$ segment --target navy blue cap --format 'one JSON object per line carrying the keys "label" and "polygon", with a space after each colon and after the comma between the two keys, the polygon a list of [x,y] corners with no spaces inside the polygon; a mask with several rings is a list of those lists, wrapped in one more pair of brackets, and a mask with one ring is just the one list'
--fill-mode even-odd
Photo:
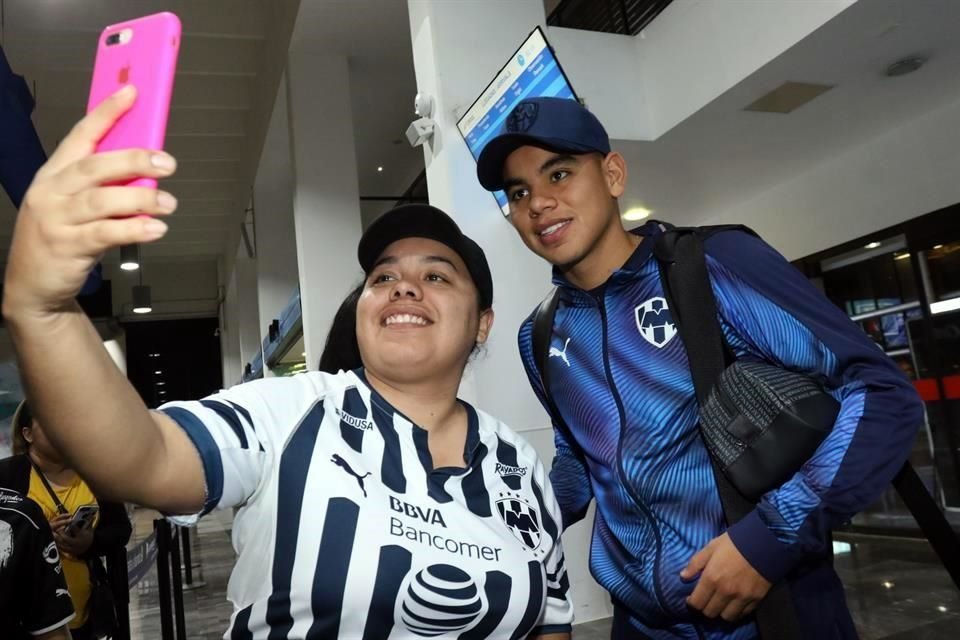
{"label": "navy blue cap", "polygon": [[363,234],[358,246],[358,262],[368,276],[384,250],[392,243],[405,238],[420,237],[435,240],[449,247],[461,257],[478,291],[481,311],[492,307],[493,289],[492,276],[485,254],[478,244],[462,232],[454,220],[438,208],[425,204],[408,204],[396,207],[383,214],[372,223]]}
{"label": "navy blue cap", "polygon": [[607,154],[611,151],[608,135],[600,121],[576,100],[563,98],[539,97],[522,100],[510,113],[505,121],[505,131],[494,138],[484,147],[477,161],[477,175],[482,186],[490,191],[503,190],[503,166],[511,153],[522,146],[531,145],[557,152],[579,154],[593,152]]}

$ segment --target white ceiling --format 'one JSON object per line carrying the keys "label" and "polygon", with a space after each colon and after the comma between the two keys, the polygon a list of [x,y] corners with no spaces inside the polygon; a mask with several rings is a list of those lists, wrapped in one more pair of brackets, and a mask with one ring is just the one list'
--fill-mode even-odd
{"label": "white ceiling", "polygon": [[360,196],[400,196],[424,168],[423,151],[409,146],[403,133],[414,118],[413,109],[416,86],[407,3],[403,0],[315,0],[301,2],[300,12],[291,41],[291,47],[326,54],[346,56],[350,73],[351,95]]}
{"label": "white ceiling", "polygon": [[[143,250],[144,263],[203,258],[214,260],[235,250],[224,243],[234,241],[252,177],[246,170],[260,158],[263,135],[275,99],[254,94],[264,84],[262,59],[271,31],[270,20],[276,19],[277,4],[296,5],[262,0],[82,0],[5,0],[3,47],[15,72],[25,77],[37,96],[34,121],[48,154],[84,111],[98,34],[105,25],[167,9],[180,16],[184,31],[167,137],[167,149],[179,159],[178,176],[163,183],[181,202],[167,237]],[[360,196],[400,196],[423,169],[423,151],[409,147],[402,133],[413,118],[412,105],[416,89],[406,1],[400,0],[302,0],[290,44],[349,58]],[[7,198],[0,198],[0,250],[6,251],[15,213]]]}
{"label": "white ceiling", "polygon": [[[626,155],[630,171],[630,186],[624,207],[644,205],[654,210],[655,217],[694,223],[799,174],[814,164],[932,110],[960,100],[957,70],[960,66],[960,3],[950,0],[862,0],[654,142],[615,142],[614,146]],[[832,84],[836,87],[790,114],[746,112],[742,108],[786,81]],[[893,61],[913,53],[929,56],[928,64],[912,75],[888,79],[882,72]]]}
{"label": "white ceiling", "polygon": [[[184,30],[167,136],[167,149],[179,159],[179,173],[163,185],[177,196],[181,204],[168,236],[143,250],[144,260],[177,258],[218,257],[223,251],[227,228],[239,223],[236,201],[241,185],[241,164],[251,145],[253,94],[268,16],[262,0],[232,0],[176,1],[132,0],[124,1],[4,0],[4,47],[13,70],[26,78],[36,96],[35,124],[48,154],[84,112],[98,36],[106,25],[167,9],[180,15]],[[9,201],[4,197],[0,206],[0,233],[5,251],[14,214]]]}
{"label": "white ceiling", "polygon": [[[615,144],[629,160],[632,184],[623,205],[646,204],[663,218],[709,214],[783,181],[827,157],[960,97],[955,69],[960,68],[960,3],[950,0],[863,0],[654,142]],[[35,119],[47,152],[81,114],[85,103],[97,34],[105,24],[167,8],[180,14],[185,30],[167,146],[181,160],[179,175],[166,186],[180,197],[181,207],[169,236],[145,252],[147,260],[222,256],[227,231],[242,218],[237,196],[249,190],[244,166],[259,152],[270,108],[255,109],[262,65],[258,58],[267,46],[273,3],[262,0],[126,1],[5,0],[4,47],[14,69],[35,84],[38,106]],[[412,102],[416,89],[406,2],[399,0],[302,0],[291,44],[349,58],[360,193],[364,196],[399,196],[423,168],[422,151],[408,146],[402,134],[412,117]],[[835,84],[836,88],[788,115],[745,112],[742,108],[786,80]],[[915,52],[930,55],[930,62],[916,74],[886,79],[881,72],[892,61]],[[5,252],[14,212],[4,198],[0,198],[0,241]]]}

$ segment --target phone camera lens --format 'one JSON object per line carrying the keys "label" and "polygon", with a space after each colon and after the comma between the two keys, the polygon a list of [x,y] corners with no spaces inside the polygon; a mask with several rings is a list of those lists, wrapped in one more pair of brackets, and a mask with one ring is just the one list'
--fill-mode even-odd
{"label": "phone camera lens", "polygon": [[120,33],[115,33],[110,35],[106,39],[106,43],[108,46],[118,44],[120,41]]}

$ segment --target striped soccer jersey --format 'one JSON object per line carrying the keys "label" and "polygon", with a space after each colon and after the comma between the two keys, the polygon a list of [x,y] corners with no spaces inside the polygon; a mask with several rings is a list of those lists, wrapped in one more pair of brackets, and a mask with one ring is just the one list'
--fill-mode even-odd
{"label": "striped soccer jersey", "polygon": [[464,468],[433,468],[425,431],[411,422],[368,385],[361,370],[334,375],[312,372],[289,378],[273,378],[242,385],[200,401],[167,404],[161,409],[184,429],[201,454],[207,485],[207,500],[202,514],[215,508],[240,507],[234,519],[233,540],[238,557],[227,591],[235,611],[225,638],[361,638],[371,640],[406,638],[519,638],[531,633],[568,631],[573,617],[561,544],[559,510],[542,465],[534,450],[501,422],[465,404],[469,418]]}

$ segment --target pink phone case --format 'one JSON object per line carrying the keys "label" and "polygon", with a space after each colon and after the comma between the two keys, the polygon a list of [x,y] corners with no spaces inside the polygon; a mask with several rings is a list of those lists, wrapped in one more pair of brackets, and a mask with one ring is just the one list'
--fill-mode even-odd
{"label": "pink phone case", "polygon": [[[97,145],[97,152],[133,148],[163,150],[166,127],[181,36],[181,25],[177,16],[168,11],[109,26],[104,29],[99,41],[88,104],[88,112],[128,83],[135,85],[138,93],[136,101],[131,109],[123,115]],[[107,39],[127,30],[130,35],[129,41],[109,45]],[[156,187],[156,179],[142,178],[125,183],[130,185]]]}

